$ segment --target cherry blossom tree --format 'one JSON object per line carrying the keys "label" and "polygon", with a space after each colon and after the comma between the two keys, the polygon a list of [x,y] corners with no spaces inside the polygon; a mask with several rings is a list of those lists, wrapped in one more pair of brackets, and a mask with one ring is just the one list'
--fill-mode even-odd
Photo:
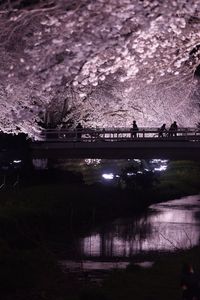
{"label": "cherry blossom tree", "polygon": [[6,132],[15,132],[19,130],[36,137],[41,124],[68,122],[75,126],[77,122],[82,121],[85,126],[130,126],[134,118],[140,126],[159,126],[164,121],[169,123],[175,120],[182,126],[194,126],[199,119],[199,94],[198,90],[199,78],[198,67],[200,63],[200,3],[195,0],[175,0],[171,1],[149,0],[45,0],[11,0],[0,2],[0,105],[1,109],[0,128]]}

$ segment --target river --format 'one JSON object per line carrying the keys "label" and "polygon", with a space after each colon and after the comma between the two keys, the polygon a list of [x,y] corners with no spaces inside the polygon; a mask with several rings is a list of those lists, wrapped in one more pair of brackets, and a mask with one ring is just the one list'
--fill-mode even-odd
{"label": "river", "polygon": [[[200,238],[200,195],[193,195],[174,200],[156,204],[150,206],[146,212],[132,218],[117,219],[113,222],[104,224],[83,238],[77,239],[73,241],[66,251],[67,256],[69,259],[62,261],[62,265],[69,269],[77,267],[77,262],[81,262],[81,266],[85,269],[109,269],[114,267],[125,268],[137,254],[146,254],[150,251],[175,251],[179,249],[186,249],[199,244]],[[150,266],[151,262],[143,262],[144,266]]]}

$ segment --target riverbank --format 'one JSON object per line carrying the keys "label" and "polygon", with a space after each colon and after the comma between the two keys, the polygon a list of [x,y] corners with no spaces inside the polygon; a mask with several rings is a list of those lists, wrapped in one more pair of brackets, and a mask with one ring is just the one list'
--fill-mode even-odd
{"label": "riverbank", "polygon": [[82,236],[96,226],[104,222],[111,221],[116,218],[132,216],[146,210],[148,206],[154,203],[160,202],[188,195],[192,192],[198,192],[194,188],[188,189],[184,186],[184,190],[173,188],[167,188],[163,186],[146,190],[139,189],[135,191],[129,190],[124,190],[114,187],[98,185],[91,186],[72,184],[68,185],[64,184],[58,184],[54,185],[47,185],[26,187],[19,189],[7,191],[1,191],[0,195],[1,199],[0,208],[0,225],[1,223],[0,236],[9,243],[15,237],[13,242],[16,247],[21,247],[21,238],[27,239],[28,244],[30,239],[37,244],[41,241],[50,245],[52,249],[60,247],[56,246],[68,237],[69,241],[72,236]]}
{"label": "riverbank", "polygon": [[144,268],[132,265],[125,270],[113,270],[107,278],[103,282],[101,287],[88,286],[82,290],[83,299],[97,299],[100,294],[100,299],[117,300],[128,299],[147,300],[145,299],[154,300],[166,300],[170,299],[175,300],[180,300],[182,293],[180,286],[182,266],[184,262],[189,262],[193,264],[195,270],[199,272],[200,268],[200,250],[198,246],[194,248],[186,251],[179,251],[175,253],[150,254],[150,256],[145,259],[151,259],[154,263],[152,267]]}
{"label": "riverbank", "polygon": [[[66,243],[71,243],[72,237],[83,236],[92,229],[104,222],[113,220],[118,217],[132,216],[136,213],[142,212],[151,204],[198,192],[196,185],[176,184],[176,180],[170,180],[169,175],[156,186],[144,190],[140,187],[134,190],[130,189],[124,190],[115,187],[98,185],[88,186],[83,184],[71,183],[38,185],[18,188],[0,192],[1,201],[0,206],[0,278],[2,294],[5,300],[17,299],[22,300],[26,299],[35,300],[45,299],[54,300],[81,299],[85,293],[94,298],[94,294],[100,292],[95,285],[93,290],[87,290],[87,282],[83,284],[69,274],[63,274],[56,261],[64,254]],[[111,283],[114,282],[114,286],[124,280],[127,284],[127,290],[133,281],[138,285],[136,279],[141,277],[132,270],[113,272],[103,285],[104,295],[110,299],[122,299],[123,294],[127,292],[121,287],[117,297]],[[163,268],[168,267],[161,263],[159,270],[151,268],[162,276]],[[133,295],[135,293],[139,295],[139,291],[132,290]],[[149,277],[147,269],[147,275],[142,274],[141,281],[143,276]],[[155,273],[155,279],[159,280]]]}
{"label": "riverbank", "polygon": [[[135,257],[133,263],[149,260],[154,262],[152,268],[146,269],[130,266],[125,270],[114,270],[110,272],[101,285],[91,283],[87,275],[83,281],[69,273],[62,273],[61,269],[57,263],[58,251],[51,251],[57,247],[63,246],[61,242],[63,238],[69,243],[73,235],[82,235],[95,225],[91,208],[91,203],[99,206],[99,217],[95,219],[96,224],[107,217],[116,216],[116,206],[114,212],[111,198],[112,192],[106,189],[106,194],[109,195],[108,199],[102,198],[106,195],[101,189],[94,201],[93,189],[87,193],[88,197],[79,209],[80,225],[74,217],[78,217],[78,211],[74,208],[85,200],[80,198],[79,191],[83,196],[84,187],[77,192],[77,186],[72,187],[74,206],[69,206],[69,189],[66,197],[66,186],[44,187],[31,188],[5,193],[0,206],[0,229],[1,235],[0,256],[1,270],[0,268],[1,291],[2,298],[6,300],[24,300],[28,298],[32,300],[46,299],[51,300],[68,300],[129,299],[160,299],[180,299],[181,293],[179,282],[181,266],[184,261],[191,261],[199,270],[199,247],[186,251],[178,251],[174,254],[166,253],[159,254],[155,252]],[[123,215],[123,210],[119,208],[122,202],[118,202],[118,214]],[[108,215],[102,215],[111,204],[111,209]],[[69,234],[67,238],[66,231]],[[65,220],[66,216],[70,217]],[[61,195],[65,195],[62,199]]]}

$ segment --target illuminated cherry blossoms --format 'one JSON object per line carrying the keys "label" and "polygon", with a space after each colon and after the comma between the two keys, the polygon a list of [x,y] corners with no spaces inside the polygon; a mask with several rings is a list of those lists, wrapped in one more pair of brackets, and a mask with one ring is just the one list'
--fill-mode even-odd
{"label": "illuminated cherry blossoms", "polygon": [[64,122],[76,125],[80,121],[86,126],[131,126],[132,120],[136,119],[139,126],[160,126],[162,122],[169,123],[176,120],[180,126],[195,126],[199,119],[199,79],[200,72],[198,68],[200,61],[200,2],[195,0],[163,0],[85,0],[13,1],[1,1],[0,8],[0,107],[1,111],[0,126],[3,131],[21,131],[26,132],[31,136],[36,136],[42,123],[53,123],[58,124]]}

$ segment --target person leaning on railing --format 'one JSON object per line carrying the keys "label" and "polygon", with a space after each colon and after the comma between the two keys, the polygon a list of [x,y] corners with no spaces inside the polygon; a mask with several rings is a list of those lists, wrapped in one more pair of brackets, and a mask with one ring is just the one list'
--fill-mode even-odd
{"label": "person leaning on railing", "polygon": [[166,124],[165,123],[159,128],[158,133],[158,137],[164,137],[164,133],[167,133]]}
{"label": "person leaning on railing", "polygon": [[174,121],[171,125],[169,129],[169,133],[168,136],[171,137],[169,136],[173,137],[171,136],[177,136],[178,127],[176,121]]}

